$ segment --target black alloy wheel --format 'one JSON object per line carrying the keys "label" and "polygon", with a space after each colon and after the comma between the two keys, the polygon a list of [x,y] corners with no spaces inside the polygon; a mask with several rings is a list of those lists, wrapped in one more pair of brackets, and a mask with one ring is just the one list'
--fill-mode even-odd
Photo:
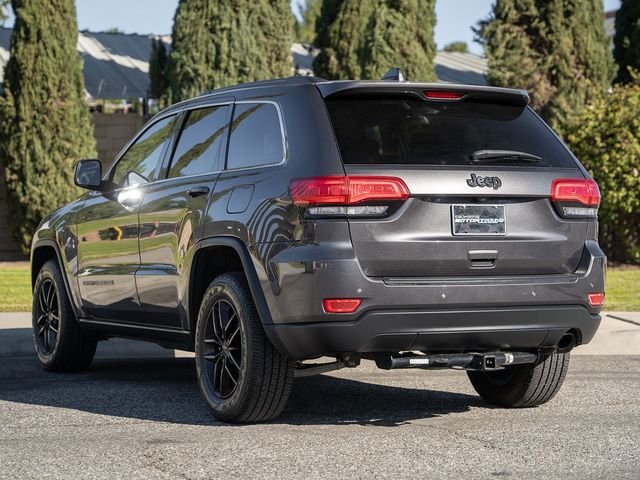
{"label": "black alloy wheel", "polygon": [[241,326],[237,312],[231,303],[224,299],[219,299],[211,309],[205,332],[204,342],[205,346],[204,350],[205,370],[206,376],[214,393],[221,399],[227,399],[233,394],[238,386],[242,369],[242,341]]}
{"label": "black alloy wheel", "polygon": [[59,338],[60,320],[60,306],[57,289],[54,280],[46,278],[42,283],[37,294],[36,314],[37,318],[36,322],[37,330],[38,346],[42,354],[47,355],[51,355],[55,349]]}

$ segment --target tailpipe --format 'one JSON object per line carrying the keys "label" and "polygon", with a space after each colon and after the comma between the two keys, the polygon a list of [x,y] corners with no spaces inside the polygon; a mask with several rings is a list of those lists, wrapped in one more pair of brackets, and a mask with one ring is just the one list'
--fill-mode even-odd
{"label": "tailpipe", "polygon": [[573,332],[568,332],[562,336],[557,345],[557,353],[566,353],[572,350],[576,345],[576,337]]}

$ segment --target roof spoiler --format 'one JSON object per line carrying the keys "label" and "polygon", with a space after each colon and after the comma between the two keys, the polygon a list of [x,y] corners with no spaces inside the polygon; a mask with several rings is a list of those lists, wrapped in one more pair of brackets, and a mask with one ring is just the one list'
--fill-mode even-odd
{"label": "roof spoiler", "polygon": [[436,83],[417,83],[404,81],[338,81],[317,83],[317,87],[324,98],[333,97],[341,97],[357,95],[376,95],[393,94],[413,95],[419,98],[425,99],[425,91],[457,92],[465,94],[459,100],[480,100],[492,103],[498,103],[525,106],[529,103],[529,96],[526,90],[513,89],[483,86]]}

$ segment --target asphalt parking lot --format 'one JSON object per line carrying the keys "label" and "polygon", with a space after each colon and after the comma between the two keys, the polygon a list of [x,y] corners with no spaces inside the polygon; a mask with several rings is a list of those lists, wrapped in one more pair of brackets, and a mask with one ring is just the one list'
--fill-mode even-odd
{"label": "asphalt parking lot", "polygon": [[420,475],[447,477],[637,478],[640,473],[640,407],[637,396],[640,391],[640,357],[604,357],[576,356],[564,387],[553,403],[534,409],[508,411],[488,407],[473,392],[463,372],[443,371],[428,374],[418,371],[382,372],[371,366],[297,381],[287,409],[279,420],[268,425],[228,426],[215,422],[201,400],[195,382],[193,362],[190,358],[163,359],[97,360],[90,373],[57,375],[42,372],[31,358],[4,362],[0,375],[0,478],[221,478],[242,477],[263,478],[362,478],[376,476],[412,477]]}
{"label": "asphalt parking lot", "polygon": [[392,477],[471,478],[640,478],[640,356],[575,355],[564,388],[551,403],[534,409],[508,410],[491,408],[477,397],[462,371],[379,371],[368,361],[361,367],[310,378],[297,379],[288,407],[279,419],[267,425],[229,426],[216,422],[208,412],[198,392],[192,358],[97,358],[89,372],[77,374],[53,374],[42,371],[31,356],[0,357],[0,478],[351,478]]}

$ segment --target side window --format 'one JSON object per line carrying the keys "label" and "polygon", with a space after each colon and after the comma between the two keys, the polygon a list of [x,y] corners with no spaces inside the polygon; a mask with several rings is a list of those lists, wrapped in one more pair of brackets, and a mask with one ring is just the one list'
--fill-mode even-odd
{"label": "side window", "polygon": [[213,171],[224,139],[224,134],[227,130],[227,119],[229,106],[221,106],[194,110],[190,111],[177,143],[169,173],[169,177],[175,177],[200,174]]}
{"label": "side window", "polygon": [[119,161],[114,170],[112,177],[112,182],[122,187],[138,184],[147,183],[155,180],[154,175],[158,164],[167,142],[170,137],[176,118],[175,116],[170,116],[158,121],[146,130],[127,151]]}
{"label": "side window", "polygon": [[274,164],[278,164],[283,160],[284,154],[283,140],[278,111],[272,103],[252,103],[248,104],[236,104],[234,118],[232,123],[227,165],[228,169],[251,167]]}

